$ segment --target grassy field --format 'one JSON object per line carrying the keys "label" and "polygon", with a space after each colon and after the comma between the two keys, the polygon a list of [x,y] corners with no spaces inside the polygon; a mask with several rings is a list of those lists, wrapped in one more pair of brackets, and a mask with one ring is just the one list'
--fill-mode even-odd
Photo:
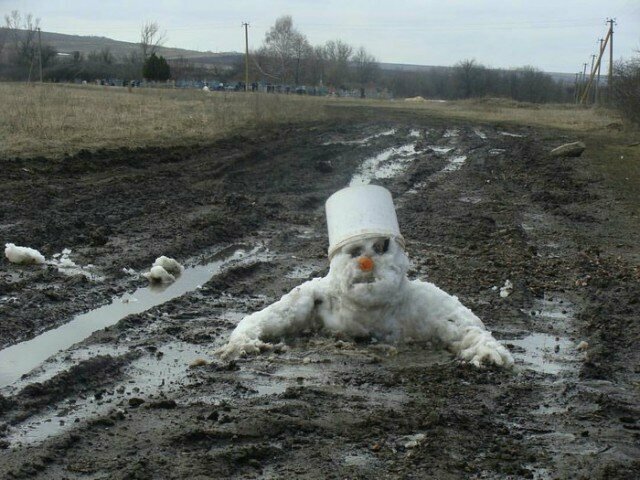
{"label": "grassy field", "polygon": [[617,115],[610,110],[577,107],[573,105],[533,105],[498,99],[487,99],[446,102],[424,101],[420,102],[304,97],[293,95],[253,94],[146,88],[128,92],[126,88],[70,85],[33,85],[0,83],[0,158],[39,155],[57,157],[83,149],[181,145],[210,142],[245,128],[291,122],[319,120],[356,113],[362,108],[384,115],[384,111],[464,120],[556,128],[580,133],[601,132],[615,136],[617,132],[607,132],[607,125],[622,123]]}
{"label": "grassy field", "polygon": [[256,95],[240,93],[208,92],[188,90],[137,88],[128,93],[127,88],[65,85],[33,85],[0,83],[0,104],[4,105],[0,112],[0,157],[43,155],[49,157],[56,157],[82,149],[153,146],[171,146],[210,142],[245,127],[324,118],[324,110],[321,99],[279,95]]}

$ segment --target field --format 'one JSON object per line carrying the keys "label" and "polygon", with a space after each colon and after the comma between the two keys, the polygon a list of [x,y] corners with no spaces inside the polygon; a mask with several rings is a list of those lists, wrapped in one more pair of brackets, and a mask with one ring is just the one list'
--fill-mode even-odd
{"label": "field", "polygon": [[[627,479],[640,477],[640,323],[640,197],[640,134],[611,112],[560,105],[538,107],[495,99],[451,103],[354,100],[95,87],[0,85],[0,136],[0,240],[37,248],[50,260],[47,266],[20,266],[0,261],[0,478],[72,479],[155,478],[248,478]],[[412,263],[411,276],[431,281],[460,298],[511,351],[517,361],[514,370],[470,367],[434,346],[414,343],[392,345],[335,338],[312,332],[300,338],[287,338],[287,349],[225,363],[212,354],[244,315],[266,306],[303,281],[327,273],[324,200],[357,174],[392,191]],[[160,254],[175,257],[188,268],[167,290],[150,289],[142,275]],[[578,139],[588,146],[582,157],[555,159],[547,155],[553,147]],[[498,290],[509,279],[514,285],[512,294],[502,299]]]}

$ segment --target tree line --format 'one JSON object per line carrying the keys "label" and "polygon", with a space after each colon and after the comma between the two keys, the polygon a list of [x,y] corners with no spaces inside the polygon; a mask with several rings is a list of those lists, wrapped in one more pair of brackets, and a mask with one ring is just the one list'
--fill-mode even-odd
{"label": "tree line", "polygon": [[266,34],[262,46],[250,55],[251,79],[266,79],[270,82],[297,85],[323,85],[337,89],[350,89],[368,87],[387,90],[397,97],[413,97],[418,96],[443,99],[460,99],[489,96],[506,97],[521,101],[541,103],[570,101],[573,97],[572,87],[556,81],[549,75],[531,66],[510,70],[489,69],[473,60],[464,60],[450,68],[435,68],[423,71],[382,70],[375,57],[363,47],[355,48],[339,39],[328,41],[324,45],[312,46],[305,35],[294,27],[292,17],[287,15],[279,18]]}
{"label": "tree line", "polygon": [[43,79],[51,81],[93,80],[106,78],[164,80],[171,77],[170,69],[167,60],[156,52],[166,38],[155,22],[147,22],[141,27],[139,49],[118,57],[107,47],[92,51],[87,54],[77,51],[60,56],[54,48],[40,40],[40,20],[29,14],[23,16],[18,10],[4,16],[5,24],[0,29],[0,79],[15,80],[33,80],[39,77],[39,71],[42,67]]}

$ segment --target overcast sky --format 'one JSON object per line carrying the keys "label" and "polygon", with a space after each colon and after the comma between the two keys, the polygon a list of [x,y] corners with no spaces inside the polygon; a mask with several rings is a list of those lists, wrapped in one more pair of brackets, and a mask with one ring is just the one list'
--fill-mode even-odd
{"label": "overcast sky", "polygon": [[576,73],[597,49],[597,40],[606,34],[606,19],[611,16],[617,20],[614,36],[614,58],[630,58],[640,47],[640,0],[404,0],[384,1],[344,0],[193,0],[117,1],[95,0],[0,0],[0,14],[16,10],[41,18],[42,30],[71,34],[104,36],[125,41],[137,42],[143,21],[156,21],[167,34],[166,46],[206,51],[244,51],[244,35],[240,22],[250,23],[249,38],[250,48],[258,48],[262,43],[266,32],[279,15],[292,15],[295,27],[315,45],[339,38],[357,47],[363,46],[382,62],[405,63],[428,65],[452,65],[463,59],[474,59],[489,67],[511,67],[531,65],[547,71]]}

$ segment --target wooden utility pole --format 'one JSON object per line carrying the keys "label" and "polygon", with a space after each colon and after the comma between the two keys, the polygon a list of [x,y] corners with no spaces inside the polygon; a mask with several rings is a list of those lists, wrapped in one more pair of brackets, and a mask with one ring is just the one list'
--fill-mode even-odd
{"label": "wooden utility pole", "polygon": [[[592,78],[595,72],[594,67],[594,63],[597,56],[598,55],[592,54],[591,57],[590,77],[591,78]],[[595,104],[595,100],[594,98],[594,102]]]}
{"label": "wooden utility pole", "polygon": [[609,50],[610,58],[609,67],[608,90],[609,94],[608,95],[610,101],[611,97],[613,81],[613,26],[616,20],[612,19],[608,19],[606,23],[609,23],[609,30],[608,34],[609,38]]}
{"label": "wooden utility pole", "polygon": [[248,68],[249,63],[249,59],[248,38],[248,28],[249,24],[245,22],[245,23],[241,24],[244,26],[245,30],[245,92],[249,91],[248,90],[249,76],[249,66]]}
{"label": "wooden utility pole", "polygon": [[38,47],[39,61],[39,65],[40,83],[43,83],[43,79],[42,60],[42,55],[41,34],[41,30],[38,26],[37,30],[38,32]]}
{"label": "wooden utility pole", "polygon": [[580,74],[579,72],[575,74],[574,93],[574,100],[576,104],[578,103],[579,99],[579,78]]}
{"label": "wooden utility pole", "polygon": [[[595,93],[594,95],[595,99],[595,103],[598,104],[600,100],[599,97],[600,76],[601,68],[601,63],[597,63],[597,74],[595,86]],[[604,39],[601,38],[597,41],[599,41],[599,54],[601,58],[602,54],[604,46]]]}
{"label": "wooden utility pole", "polygon": [[[606,47],[607,43],[612,41],[612,36],[613,32],[612,27],[614,20],[609,20],[606,22],[610,23],[610,27],[608,31],[598,57],[594,71],[592,71],[590,76],[589,81],[584,90],[580,99],[580,103],[585,103],[586,99],[595,76],[595,71],[599,70],[604,52],[604,50]],[[610,60],[610,64],[609,81],[607,88],[608,95],[607,96],[609,101],[611,99],[612,73],[612,65],[611,56]],[[610,55],[612,55],[612,52],[610,48]]]}
{"label": "wooden utility pole", "polygon": [[579,98],[582,98],[582,95],[585,90],[586,86],[586,70],[588,63],[583,63],[583,70],[581,74],[580,81],[580,93]]}

